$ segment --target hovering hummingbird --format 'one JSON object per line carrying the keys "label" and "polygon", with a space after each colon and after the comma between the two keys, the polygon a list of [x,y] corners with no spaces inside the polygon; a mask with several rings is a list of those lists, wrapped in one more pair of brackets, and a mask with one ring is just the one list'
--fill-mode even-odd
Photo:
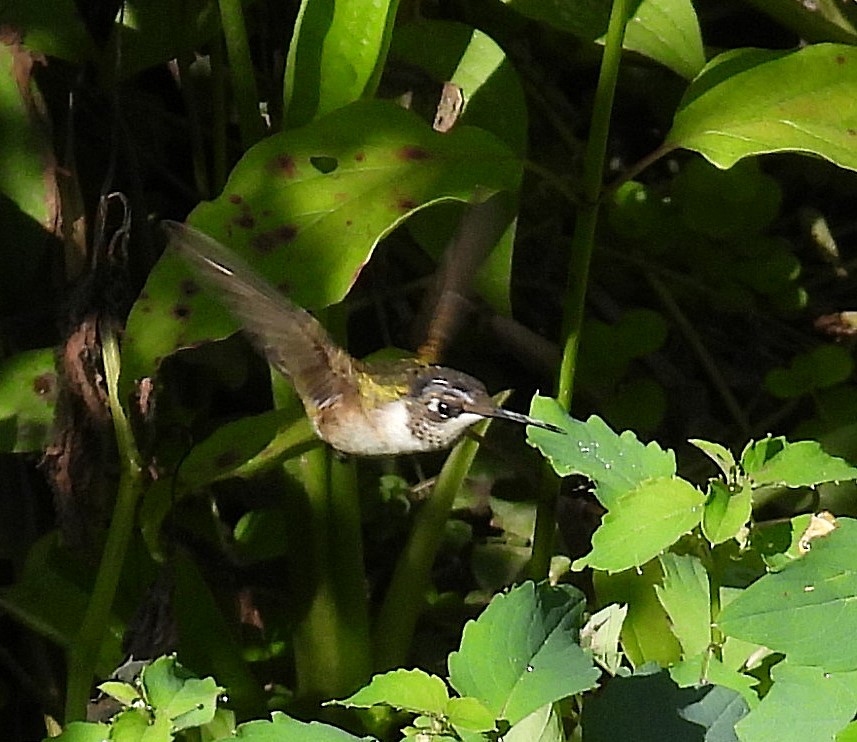
{"label": "hovering hummingbird", "polygon": [[558,427],[497,406],[480,380],[450,368],[428,364],[417,358],[378,362],[358,361],[331,339],[319,321],[265,281],[228,248],[195,228],[173,221],[162,222],[170,244],[195,270],[197,275],[215,291],[222,302],[240,324],[254,345],[275,369],[290,379],[319,438],[343,453],[364,456],[393,455],[440,450],[451,446],[468,428],[483,418],[498,418],[560,432]]}

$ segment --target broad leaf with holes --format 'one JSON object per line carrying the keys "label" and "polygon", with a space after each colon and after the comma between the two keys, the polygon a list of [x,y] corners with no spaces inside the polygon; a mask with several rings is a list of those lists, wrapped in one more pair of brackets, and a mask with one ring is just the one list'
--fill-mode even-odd
{"label": "broad leaf with holes", "polygon": [[[388,102],[360,102],[332,113],[308,127],[272,136],[250,149],[234,169],[220,198],[198,205],[187,221],[240,253],[261,274],[303,306],[320,308],[343,299],[380,239],[411,214],[431,204],[447,200],[478,201],[499,190],[517,188],[521,164],[501,141],[482,130],[461,126],[444,135],[434,131],[412,113]],[[129,318],[124,344],[121,389],[124,399],[135,380],[154,374],[161,360],[174,351],[234,332],[237,328],[221,306],[200,288],[179,256],[167,252],[155,267]]]}

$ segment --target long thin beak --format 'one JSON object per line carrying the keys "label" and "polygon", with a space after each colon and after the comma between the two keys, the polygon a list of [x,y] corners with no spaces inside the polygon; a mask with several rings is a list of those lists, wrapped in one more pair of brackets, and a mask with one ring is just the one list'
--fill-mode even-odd
{"label": "long thin beak", "polygon": [[562,434],[566,434],[566,431],[559,427],[549,423],[535,419],[523,414],[511,411],[501,407],[485,410],[480,410],[478,414],[488,417],[507,420],[518,423],[536,427]]}

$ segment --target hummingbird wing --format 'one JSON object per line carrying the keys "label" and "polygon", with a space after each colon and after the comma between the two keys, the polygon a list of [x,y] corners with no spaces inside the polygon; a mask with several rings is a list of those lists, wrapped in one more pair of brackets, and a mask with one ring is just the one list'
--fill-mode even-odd
{"label": "hummingbird wing", "polygon": [[164,220],[161,225],[168,236],[168,246],[176,250],[194,269],[196,275],[216,292],[222,303],[239,322],[259,352],[264,355],[271,365],[290,379],[305,406],[323,410],[348,393],[355,392],[358,362],[332,340],[319,322],[312,315],[289,299],[262,278],[231,250],[202,232],[185,224]]}

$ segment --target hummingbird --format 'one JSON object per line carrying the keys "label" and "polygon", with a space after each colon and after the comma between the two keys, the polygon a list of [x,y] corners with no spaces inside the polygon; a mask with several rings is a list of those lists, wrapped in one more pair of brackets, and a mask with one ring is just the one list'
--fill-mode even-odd
{"label": "hummingbird", "polygon": [[498,418],[563,433],[558,427],[503,408],[493,401],[482,382],[466,373],[413,358],[391,361],[361,362],[335,343],[318,320],[262,278],[231,250],[206,234],[186,224],[166,220],[161,224],[168,237],[168,247],[178,252],[239,323],[253,345],[277,371],[289,379],[300,398],[317,436],[341,453],[360,456],[379,456],[436,451],[451,447],[472,425],[485,418]]}

